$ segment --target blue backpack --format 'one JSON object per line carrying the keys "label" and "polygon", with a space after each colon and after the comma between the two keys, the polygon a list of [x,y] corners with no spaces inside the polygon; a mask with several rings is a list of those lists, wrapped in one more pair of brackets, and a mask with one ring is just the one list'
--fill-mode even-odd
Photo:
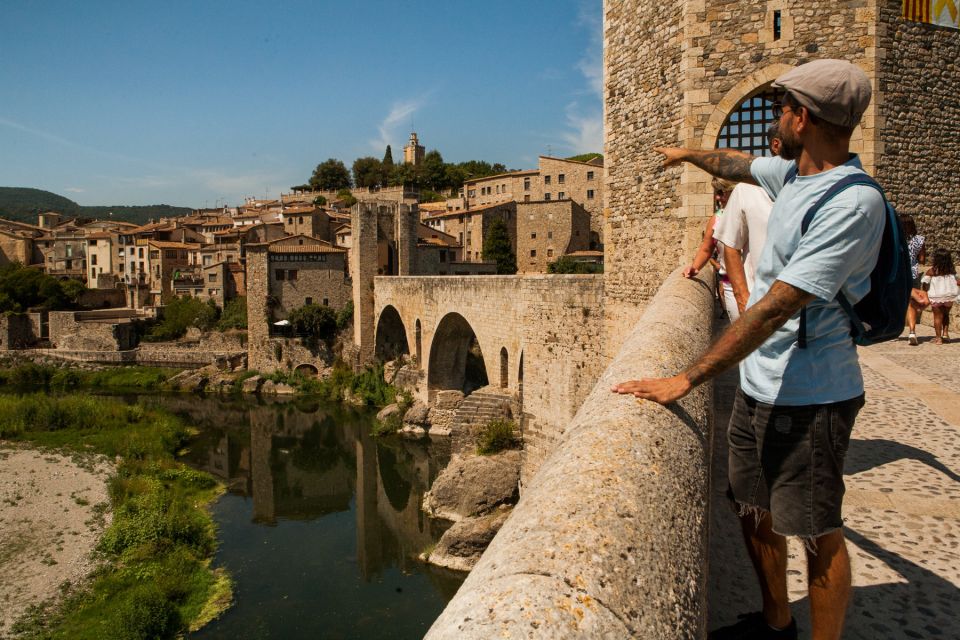
{"label": "blue backpack", "polygon": [[[805,234],[814,216],[823,205],[839,193],[852,186],[863,185],[877,189],[883,198],[886,208],[886,220],[876,265],[870,275],[871,287],[866,296],[853,306],[840,291],[835,298],[850,319],[852,340],[858,345],[867,346],[898,338],[902,333],[913,284],[907,240],[894,207],[888,202],[881,186],[865,172],[841,178],[806,212],[801,224],[801,235]],[[806,349],[806,306],[801,309],[798,337],[798,347]],[[785,184],[797,175],[796,166],[786,175]]]}

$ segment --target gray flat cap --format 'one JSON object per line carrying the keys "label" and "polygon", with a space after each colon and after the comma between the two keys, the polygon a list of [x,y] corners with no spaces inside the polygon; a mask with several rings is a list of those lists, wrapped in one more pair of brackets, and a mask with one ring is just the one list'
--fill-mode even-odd
{"label": "gray flat cap", "polygon": [[852,63],[843,60],[826,59],[812,61],[794,68],[777,78],[771,86],[786,90],[815,116],[826,121],[840,126],[851,127],[858,125],[871,99],[872,93],[870,82],[865,73]]}

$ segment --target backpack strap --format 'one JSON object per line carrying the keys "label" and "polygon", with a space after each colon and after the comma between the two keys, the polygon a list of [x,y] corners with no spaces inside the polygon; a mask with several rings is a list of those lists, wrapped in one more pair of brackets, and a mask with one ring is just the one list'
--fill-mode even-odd
{"label": "backpack strap", "polygon": [[[878,190],[886,203],[885,195],[881,186],[871,177],[865,173],[857,173],[842,178],[832,185],[816,202],[806,213],[801,223],[801,237],[806,233],[816,213],[830,200],[841,192],[853,186],[861,185],[873,187]],[[864,331],[864,327],[855,313],[852,306],[840,290],[835,299],[836,299],[854,324],[855,331],[861,335]],[[806,348],[807,343],[806,320],[806,304],[801,309],[799,322],[797,348]]]}
{"label": "backpack strap", "polygon": [[798,167],[795,162],[792,167],[789,169],[784,178],[783,186],[785,186],[796,178],[798,174]]}

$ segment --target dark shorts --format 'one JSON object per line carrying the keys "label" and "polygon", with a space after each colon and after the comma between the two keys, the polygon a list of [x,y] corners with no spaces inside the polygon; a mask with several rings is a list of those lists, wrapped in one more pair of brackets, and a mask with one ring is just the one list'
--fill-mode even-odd
{"label": "dark shorts", "polygon": [[774,532],[782,535],[814,538],[842,527],[843,465],[855,419],[864,402],[863,396],[837,403],[805,406],[776,406],[754,400],[738,388],[728,430],[730,496],[739,506],[742,513],[758,508],[771,513]]}

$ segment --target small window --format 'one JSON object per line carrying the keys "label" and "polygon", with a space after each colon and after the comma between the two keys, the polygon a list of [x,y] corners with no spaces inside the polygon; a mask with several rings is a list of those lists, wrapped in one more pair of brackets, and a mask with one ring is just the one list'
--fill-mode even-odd
{"label": "small window", "polygon": [[552,231],[548,231],[548,239],[552,239],[553,237],[553,233]]}
{"label": "small window", "polygon": [[774,10],[773,25],[773,39],[778,41],[781,37],[782,23],[781,10],[777,9],[778,10]]}
{"label": "small window", "polygon": [[292,217],[288,218],[286,222],[287,222],[288,225],[294,223],[294,221]]}
{"label": "small window", "polygon": [[565,174],[558,174],[558,184],[564,184],[565,182]]}
{"label": "small window", "polygon": [[299,216],[298,219],[298,224],[303,224],[304,221],[303,216]]}
{"label": "small window", "polygon": [[165,251],[164,256],[167,259],[176,259],[177,257],[177,252],[174,250],[169,250]]}
{"label": "small window", "polygon": [[544,184],[546,185],[550,185],[551,183],[551,176],[547,175],[545,176],[544,177]]}
{"label": "small window", "polygon": [[328,298],[323,298],[322,303],[325,306],[329,306],[329,302]]}
{"label": "small window", "polygon": [[547,252],[547,257],[553,257],[554,252],[553,249],[548,249]]}
{"label": "small window", "polygon": [[93,266],[97,265],[97,255],[95,254],[94,253],[91,257],[91,266]]}
{"label": "small window", "polygon": [[524,178],[524,189],[525,191],[529,191],[531,187],[531,183],[530,178]]}
{"label": "small window", "polygon": [[216,275],[215,273],[212,273],[208,274],[208,282],[216,282]]}
{"label": "small window", "polygon": [[594,171],[588,171],[586,177],[587,180],[594,180]]}
{"label": "small window", "polygon": [[306,297],[305,300],[305,305],[309,305],[313,304],[313,300],[312,297]]}
{"label": "small window", "polygon": [[529,202],[530,200],[530,195],[528,194],[524,196],[524,202]]}
{"label": "small window", "polygon": [[292,269],[287,271],[287,279],[290,281],[294,281],[298,279],[298,271]]}
{"label": "small window", "polygon": [[532,232],[531,235],[531,239],[536,239],[537,235],[536,232]]}
{"label": "small window", "polygon": [[565,197],[565,192],[559,192],[558,195],[558,200],[563,200]]}
{"label": "small window", "polygon": [[285,279],[285,271],[281,269],[277,269],[276,271],[275,269],[275,279],[278,281],[284,281]]}
{"label": "small window", "polygon": [[536,249],[531,249],[530,252],[530,257],[532,258],[536,257],[537,253]]}
{"label": "small window", "polygon": [[551,195],[549,192],[544,194],[544,200],[546,201],[550,201],[551,199]]}
{"label": "small window", "polygon": [[594,190],[587,190],[586,195],[587,193],[587,200],[594,199]]}

